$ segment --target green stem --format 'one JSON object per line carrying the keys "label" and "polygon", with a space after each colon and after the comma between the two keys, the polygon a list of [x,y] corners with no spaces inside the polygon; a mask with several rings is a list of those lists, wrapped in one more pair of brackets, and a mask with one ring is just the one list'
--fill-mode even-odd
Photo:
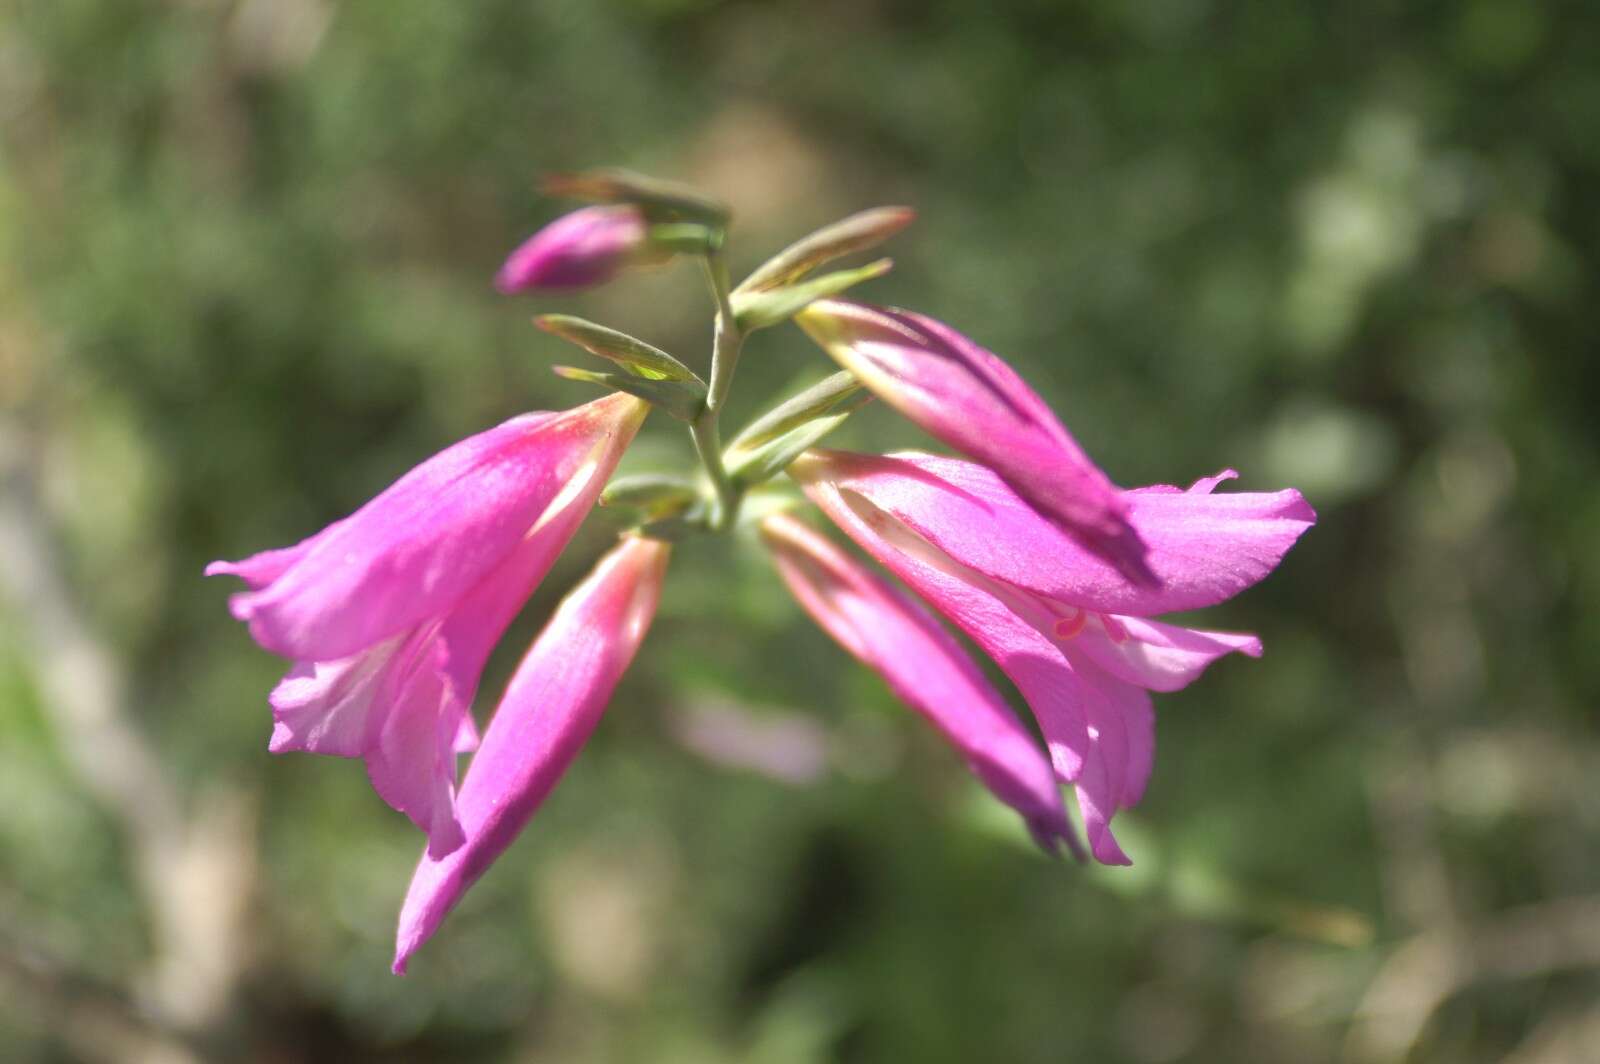
{"label": "green stem", "polygon": [[707,250],[703,259],[717,308],[708,394],[704,408],[691,424],[691,433],[698,454],[712,482],[717,504],[711,519],[711,528],[720,531],[732,526],[740,506],[741,493],[728,475],[722,461],[719,423],[721,411],[729,392],[744,338],[737,324],[731,303],[731,284],[720,248]]}

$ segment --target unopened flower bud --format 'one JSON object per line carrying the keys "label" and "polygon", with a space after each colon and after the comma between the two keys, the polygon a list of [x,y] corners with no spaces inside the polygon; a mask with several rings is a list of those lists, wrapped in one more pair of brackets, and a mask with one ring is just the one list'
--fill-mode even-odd
{"label": "unopened flower bud", "polygon": [[607,282],[644,251],[647,243],[647,225],[641,212],[632,205],[583,207],[554,221],[528,239],[512,253],[496,277],[496,288],[508,295],[535,289],[578,289]]}

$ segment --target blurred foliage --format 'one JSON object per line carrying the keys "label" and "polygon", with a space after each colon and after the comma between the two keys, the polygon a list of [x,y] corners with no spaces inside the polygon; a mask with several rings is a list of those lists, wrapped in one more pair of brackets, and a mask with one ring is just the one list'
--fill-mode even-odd
{"label": "blurred foliage", "polygon": [[[130,707],[188,807],[242,797],[253,857],[241,984],[207,1051],[230,1060],[1175,1061],[1598,1059],[1595,958],[1482,978],[1460,958],[1444,965],[1440,1007],[1415,1037],[1389,1041],[1368,1022],[1439,971],[1404,982],[1403,943],[1483,940],[1474,928],[1599,891],[1596,708],[1600,703],[1600,373],[1591,318],[1600,300],[1600,7],[1558,0],[1311,4],[673,0],[0,0],[0,414],[37,455],[41,488],[78,601],[127,674]],[[507,302],[487,283],[508,248],[563,207],[535,196],[540,172],[615,163],[700,184],[736,205],[735,268],[852,209],[912,203],[921,219],[890,248],[898,268],[862,295],[931,312],[1014,360],[1119,483],[1180,482],[1235,465],[1246,488],[1302,487],[1322,520],[1272,580],[1207,620],[1263,633],[1265,659],[1221,663],[1194,690],[1161,697],[1157,773],[1126,831],[1132,870],[1086,869],[1040,859],[936,739],[799,615],[753,546],[694,542],[678,550],[659,621],[593,742],[528,832],[399,980],[386,973],[393,923],[419,840],[348,762],[266,754],[266,693],[281,668],[226,619],[224,582],[200,580],[203,563],[293,541],[352,509],[429,453],[512,414],[593,397],[545,370],[561,344],[528,324],[535,309],[583,313],[703,365],[709,315],[699,276],[682,263],[567,300]],[[79,1060],[77,1009],[106,987],[137,987],[154,932],[113,813],[96,804],[45,708],[22,609],[0,617],[0,1059]],[[731,701],[759,721],[803,715],[828,751],[816,780],[784,782],[709,764],[681,742],[683,713]],[[791,328],[756,336],[742,364],[732,425],[832,366]],[[602,511],[568,552],[490,668],[479,717],[543,617],[618,526]],[[624,468],[674,469],[690,458],[680,427],[654,418]],[[874,405],[839,432],[841,445],[880,449],[926,442]],[[1535,1056],[1583,1028],[1595,1055]],[[39,952],[65,975],[27,987]]]}

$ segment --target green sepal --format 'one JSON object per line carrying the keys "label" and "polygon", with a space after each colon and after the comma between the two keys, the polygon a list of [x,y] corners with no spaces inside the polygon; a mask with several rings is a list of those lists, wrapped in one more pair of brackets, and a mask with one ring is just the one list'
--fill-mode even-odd
{"label": "green sepal", "polygon": [[805,423],[828,414],[862,388],[860,381],[850,371],[841,371],[790,397],[759,416],[734,437],[725,450],[729,454],[751,451]]}
{"label": "green sepal", "polygon": [[693,421],[703,408],[707,392],[705,385],[698,381],[661,380],[621,373],[593,371],[567,366],[552,366],[552,371],[563,378],[591,383],[633,395],[643,399],[674,417],[684,421]]}
{"label": "green sepal", "polygon": [[650,379],[699,383],[702,393],[706,385],[693,371],[672,356],[637,338],[575,316],[559,314],[548,314],[535,317],[534,322],[539,328],[579,346],[597,356],[619,364],[637,375]]}
{"label": "green sepal", "polygon": [[651,225],[647,233],[647,240],[651,247],[661,252],[684,254],[706,254],[719,248],[725,238],[725,230],[693,222],[669,222]]}
{"label": "green sepal", "polygon": [[879,207],[857,213],[814,232],[791,245],[762,265],[738,286],[738,292],[763,291],[787,286],[826,262],[876,246],[908,225],[915,217],[915,212],[909,207]]}
{"label": "green sepal", "polygon": [[631,203],[637,205],[653,223],[684,220],[705,222],[718,229],[725,228],[732,213],[726,205],[688,186],[647,176],[622,169],[601,169],[575,173],[550,175],[542,182],[546,194],[602,203]]}
{"label": "green sepal", "polygon": [[735,292],[731,299],[738,327],[745,332],[785,322],[815,300],[835,295],[857,284],[881,276],[892,268],[892,259],[884,258],[855,269],[834,272],[800,283],[768,290]]}
{"label": "green sepal", "polygon": [[724,457],[724,464],[730,479],[739,487],[747,487],[764,482],[781,472],[794,460],[841,424],[855,410],[872,398],[870,394],[863,393],[848,398],[836,406],[831,414],[811,420],[770,441],[751,450],[729,451]]}
{"label": "green sepal", "polygon": [[688,478],[663,474],[639,474],[616,478],[607,485],[599,497],[599,505],[606,507],[623,507],[635,509],[645,518],[652,520],[680,514],[689,509],[703,498],[698,485]]}

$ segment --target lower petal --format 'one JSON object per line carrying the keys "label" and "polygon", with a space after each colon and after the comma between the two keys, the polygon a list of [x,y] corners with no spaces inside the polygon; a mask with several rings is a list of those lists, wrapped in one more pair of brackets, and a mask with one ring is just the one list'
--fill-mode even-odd
{"label": "lower petal", "polygon": [[428,835],[428,854],[438,857],[455,850],[465,839],[455,811],[455,744],[464,712],[454,700],[436,669],[424,667],[416,672],[386,718],[365,758],[368,774],[376,792],[390,805],[406,815]]}
{"label": "lower petal", "polygon": [[407,637],[402,634],[351,657],[331,662],[297,662],[268,696],[275,722],[268,748],[274,753],[301,751],[343,757],[361,757],[367,752],[385,707],[384,698],[395,656]]}
{"label": "lower petal", "polygon": [[[1227,654],[1235,652],[1258,658],[1262,652],[1260,640],[1252,634],[1191,629],[1136,617],[1112,615],[1113,627],[1093,623],[1069,643],[1069,654],[1087,658],[1119,680],[1150,690],[1168,692],[1182,689],[1198,678],[1211,663]],[[1121,629],[1113,639],[1106,629]]]}

